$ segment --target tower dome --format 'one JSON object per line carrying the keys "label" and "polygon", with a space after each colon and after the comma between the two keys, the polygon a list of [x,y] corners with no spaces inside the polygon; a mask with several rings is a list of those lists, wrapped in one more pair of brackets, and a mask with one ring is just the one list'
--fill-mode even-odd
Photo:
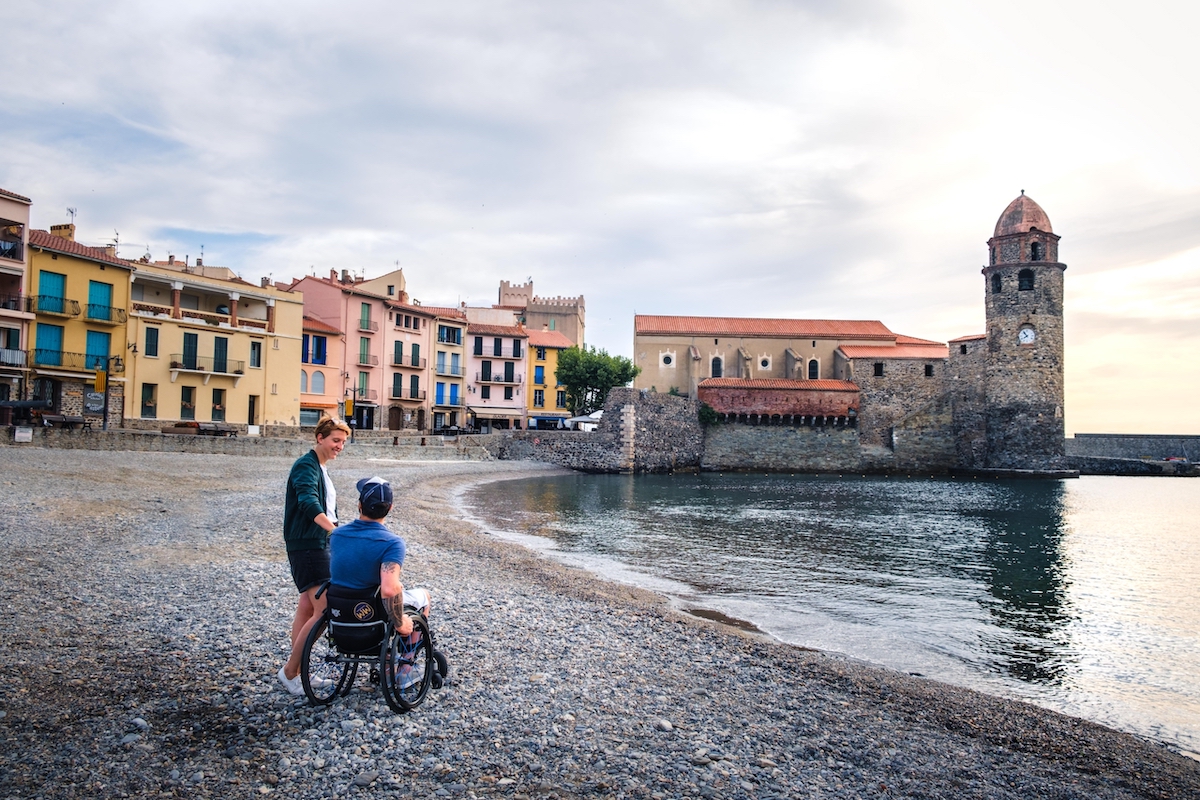
{"label": "tower dome", "polygon": [[1022,190],[1021,195],[1009,204],[1001,215],[995,227],[994,237],[998,237],[1028,232],[1033,229],[1048,233],[1053,232],[1049,218],[1040,206],[1030,198],[1026,196]]}

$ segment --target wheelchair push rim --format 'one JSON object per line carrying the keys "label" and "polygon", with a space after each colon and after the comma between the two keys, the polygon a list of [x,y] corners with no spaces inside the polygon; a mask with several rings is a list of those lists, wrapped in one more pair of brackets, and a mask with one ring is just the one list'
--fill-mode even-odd
{"label": "wheelchair push rim", "polygon": [[340,694],[345,694],[351,688],[357,669],[357,662],[344,656],[338,650],[329,634],[329,619],[327,614],[322,616],[309,632],[302,654],[300,675],[305,694],[312,705],[327,705]]}
{"label": "wheelchair push rim", "polygon": [[381,682],[385,700],[393,710],[402,713],[415,709],[424,701],[430,689],[433,673],[437,668],[433,650],[432,639],[427,622],[420,613],[412,613],[408,615],[413,623],[413,631],[408,637],[402,636],[390,625],[381,650],[383,669]]}

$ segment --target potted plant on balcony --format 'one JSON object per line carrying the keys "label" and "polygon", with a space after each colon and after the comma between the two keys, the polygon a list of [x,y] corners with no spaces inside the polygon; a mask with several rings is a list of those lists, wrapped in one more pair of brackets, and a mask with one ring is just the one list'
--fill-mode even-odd
{"label": "potted plant on balcony", "polygon": [[182,362],[174,360],[170,362],[170,369],[179,369],[183,367]]}

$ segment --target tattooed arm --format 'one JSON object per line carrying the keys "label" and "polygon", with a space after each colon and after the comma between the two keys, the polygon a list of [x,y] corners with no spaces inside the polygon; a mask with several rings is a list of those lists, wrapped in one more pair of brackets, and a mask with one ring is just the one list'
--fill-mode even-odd
{"label": "tattooed arm", "polygon": [[380,571],[381,596],[388,614],[396,628],[397,632],[405,636],[412,632],[413,625],[411,620],[404,612],[403,604],[404,592],[403,587],[400,581],[401,569],[400,565],[394,562],[382,562]]}

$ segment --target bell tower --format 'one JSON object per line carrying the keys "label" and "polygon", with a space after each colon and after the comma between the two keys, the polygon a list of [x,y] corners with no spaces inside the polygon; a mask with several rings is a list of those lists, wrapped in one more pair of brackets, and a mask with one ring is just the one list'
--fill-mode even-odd
{"label": "bell tower", "polygon": [[1053,233],[1050,221],[1041,207],[1022,192],[1001,214],[989,243],[989,264],[984,269],[987,348],[985,360],[986,467],[1006,469],[1044,469],[1057,467],[1064,454],[1063,288],[1066,265],[1058,261],[1059,236]]}

